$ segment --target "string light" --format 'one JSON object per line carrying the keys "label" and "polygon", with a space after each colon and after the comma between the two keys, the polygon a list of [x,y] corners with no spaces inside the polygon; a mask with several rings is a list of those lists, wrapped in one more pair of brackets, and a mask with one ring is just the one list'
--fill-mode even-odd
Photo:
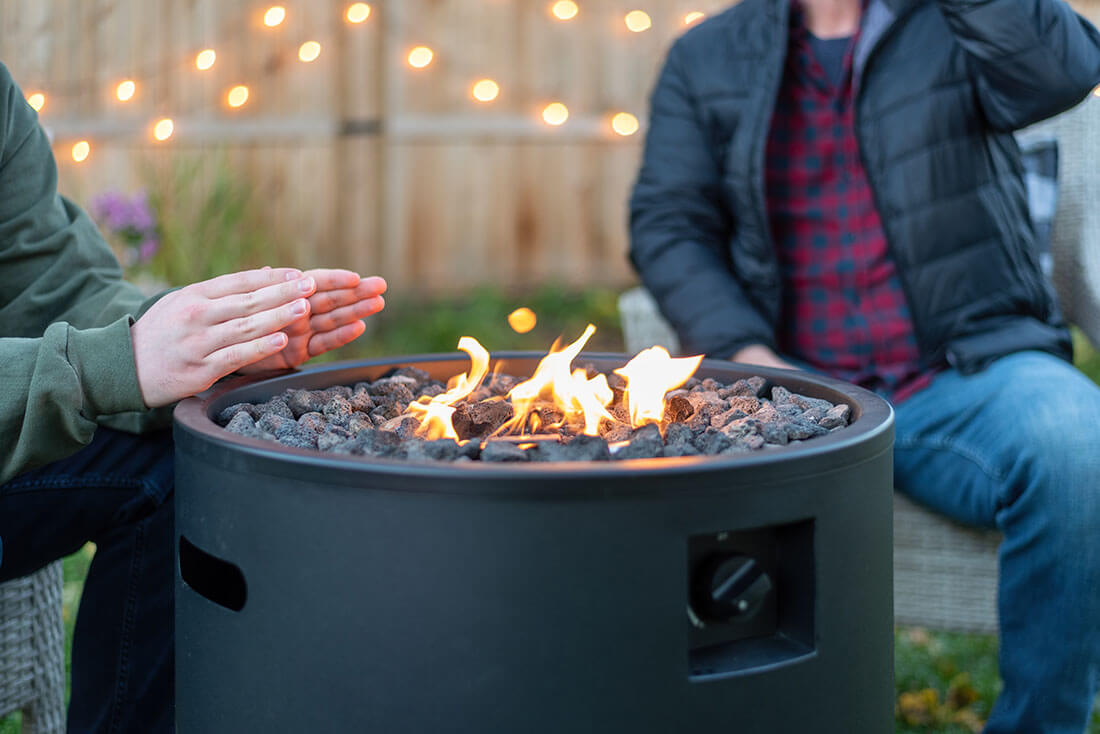
{"label": "string light", "polygon": [[195,62],[197,69],[205,71],[211,68],[214,64],[216,60],[216,54],[214,50],[209,48],[203,50],[197,54]]}
{"label": "string light", "polygon": [[1093,92],[1094,96],[1100,97],[1100,86],[1099,86],[1095,88]]}
{"label": "string light", "polygon": [[476,82],[471,89],[471,94],[475,100],[485,103],[493,101],[499,96],[500,88],[496,82],[490,79],[483,79]]}
{"label": "string light", "polygon": [[568,120],[569,114],[568,108],[562,103],[558,102],[548,104],[543,110],[542,115],[543,120],[548,124],[554,126],[559,126],[563,124]]}
{"label": "string light", "polygon": [[638,33],[643,32],[651,28],[652,24],[650,16],[642,10],[634,10],[626,14],[624,21],[627,27],[630,31]]}
{"label": "string light", "polygon": [[317,59],[321,52],[321,43],[314,41],[307,41],[300,46],[298,54],[299,58],[302,62],[308,63]]}
{"label": "string light", "polygon": [[90,153],[91,149],[90,143],[84,139],[76,143],[72,146],[71,153],[72,158],[75,162],[80,163],[87,159]]}
{"label": "string light", "polygon": [[351,23],[356,24],[361,23],[367,20],[371,13],[371,7],[366,3],[358,2],[349,6],[346,13],[346,19]]}
{"label": "string light", "polygon": [[136,92],[136,83],[132,80],[124,80],[117,85],[116,92],[117,100],[124,102],[131,100]]}
{"label": "string light", "polygon": [[153,130],[153,137],[158,141],[165,141],[173,135],[174,129],[174,122],[169,118],[163,118],[155,123]]}
{"label": "string light", "polygon": [[272,6],[264,13],[263,22],[267,27],[273,28],[278,26],[286,19],[286,9],[282,6]]}
{"label": "string light", "polygon": [[630,136],[636,133],[639,128],[639,123],[637,118],[632,114],[625,112],[621,112],[613,116],[611,126],[614,132],[621,136]]}
{"label": "string light", "polygon": [[417,46],[410,50],[408,57],[408,63],[411,67],[421,69],[430,65],[434,57],[433,51],[429,48],[425,46]]}
{"label": "string light", "polygon": [[40,92],[36,92],[27,97],[28,104],[37,112],[41,112],[46,103],[46,98],[44,94]]}
{"label": "string light", "polygon": [[571,20],[577,16],[579,12],[579,8],[576,2],[572,0],[559,0],[551,5],[551,14],[560,21],[566,21]]}
{"label": "string light", "polygon": [[686,14],[683,19],[683,23],[685,26],[689,26],[705,18],[705,13],[697,11],[693,11]]}
{"label": "string light", "polygon": [[229,106],[233,108],[238,108],[242,106],[247,102],[249,95],[249,90],[247,86],[243,85],[238,85],[233,87],[228,91],[226,99]]}

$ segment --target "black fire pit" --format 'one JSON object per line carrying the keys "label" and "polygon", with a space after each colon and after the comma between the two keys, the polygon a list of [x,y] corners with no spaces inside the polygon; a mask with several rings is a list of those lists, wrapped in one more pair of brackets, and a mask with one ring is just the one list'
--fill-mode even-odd
{"label": "black fire pit", "polygon": [[[806,442],[742,455],[562,464],[414,463],[315,453],[227,433],[211,419],[232,403],[264,401],[288,388],[314,389],[375,379],[397,365],[414,365],[441,380],[467,369],[466,359],[452,355],[338,364],[256,382],[229,384],[181,404],[176,411],[178,575],[177,582],[177,725],[182,734],[225,732],[531,733],[700,732],[863,734],[893,729],[892,576],[892,409],[870,392],[831,379],[707,360],[696,375],[729,382],[756,374],[801,394],[851,406],[852,425]],[[531,374],[541,354],[494,354],[513,375]],[[624,364],[623,356],[583,356],[605,373]]]}

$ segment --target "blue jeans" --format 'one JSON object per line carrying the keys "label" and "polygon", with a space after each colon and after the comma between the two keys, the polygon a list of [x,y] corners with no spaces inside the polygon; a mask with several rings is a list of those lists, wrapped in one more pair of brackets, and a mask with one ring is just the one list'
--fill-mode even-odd
{"label": "blue jeans", "polygon": [[1023,352],[997,360],[986,371],[967,377],[950,370],[937,376],[931,385],[896,408],[895,486],[916,501],[966,524],[1001,530],[999,595],[1000,669],[1004,685],[986,726],[985,734],[1081,734],[1085,729],[1092,701],[1100,684],[1100,388],[1072,366],[1045,353]]}
{"label": "blue jeans", "polygon": [[96,543],[96,552],[85,584],[77,618],[72,657],[72,694],[68,715],[69,734],[130,732],[146,734],[174,731],[174,601],[173,506],[174,466],[171,432],[135,436],[100,427],[91,444],[73,456],[19,476],[0,488],[0,537],[4,546],[0,558],[0,581],[22,576],[76,551],[89,541]]}

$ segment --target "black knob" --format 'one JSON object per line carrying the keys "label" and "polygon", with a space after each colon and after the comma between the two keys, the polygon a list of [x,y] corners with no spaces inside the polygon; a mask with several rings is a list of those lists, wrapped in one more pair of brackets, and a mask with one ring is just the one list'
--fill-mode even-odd
{"label": "black knob", "polygon": [[704,620],[725,622],[747,620],[751,618],[760,610],[773,588],[772,580],[753,557],[742,555],[723,555],[711,559],[703,568],[696,591],[696,611]]}

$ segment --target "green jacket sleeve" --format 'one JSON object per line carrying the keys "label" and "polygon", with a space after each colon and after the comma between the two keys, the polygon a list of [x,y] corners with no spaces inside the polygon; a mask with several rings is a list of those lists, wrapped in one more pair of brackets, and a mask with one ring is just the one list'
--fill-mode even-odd
{"label": "green jacket sleeve", "polygon": [[145,299],[136,288],[124,282],[117,261],[87,215],[57,194],[57,171],[46,135],[5,68],[0,64],[0,484],[23,471],[71,454],[90,441],[98,419],[111,417],[137,428],[146,415],[137,381],[129,329],[133,319],[141,313]]}

